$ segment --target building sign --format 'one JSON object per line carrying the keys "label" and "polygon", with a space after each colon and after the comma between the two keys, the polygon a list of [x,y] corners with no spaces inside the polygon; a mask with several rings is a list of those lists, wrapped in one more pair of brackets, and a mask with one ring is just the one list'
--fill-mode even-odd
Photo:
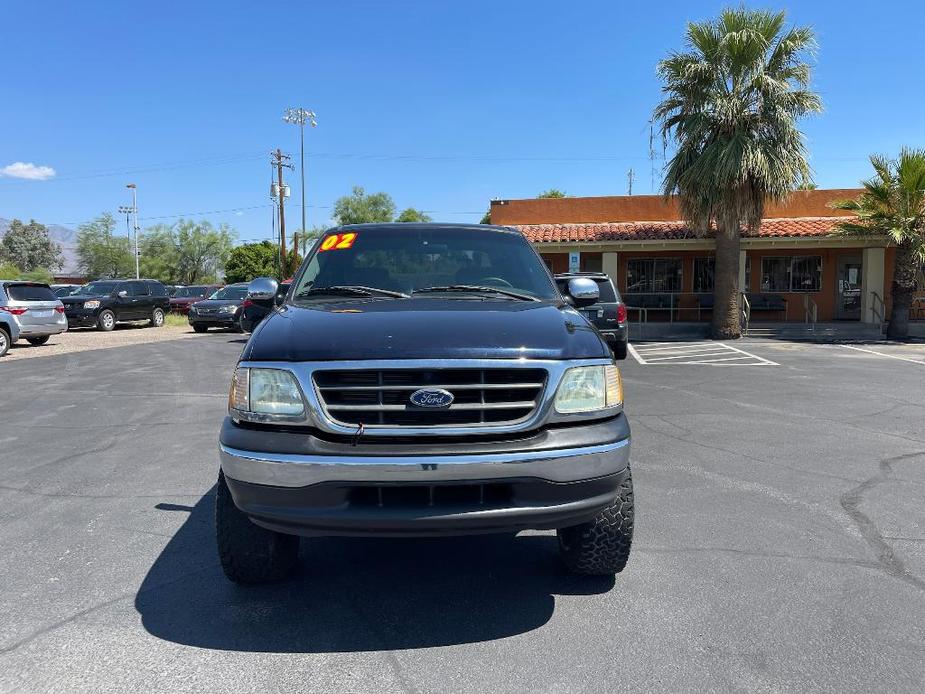
{"label": "building sign", "polygon": [[580,268],[580,251],[570,251],[569,254],[569,266],[568,268],[569,272],[579,272]]}

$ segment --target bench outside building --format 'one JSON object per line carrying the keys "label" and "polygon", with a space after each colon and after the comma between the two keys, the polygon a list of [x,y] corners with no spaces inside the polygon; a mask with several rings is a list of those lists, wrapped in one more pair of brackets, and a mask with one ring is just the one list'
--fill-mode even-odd
{"label": "bench outside building", "polygon": [[[680,217],[676,201],[659,196],[642,195],[551,199],[492,200],[491,223],[516,227],[533,243],[552,271],[605,271],[614,281],[631,311],[631,318],[640,324],[669,323],[709,323],[713,306],[714,239],[698,235]],[[889,314],[894,251],[883,238],[836,235],[835,223],[851,213],[830,208],[831,201],[857,197],[858,189],[795,191],[787,202],[768,205],[758,232],[743,237],[739,265],[739,289],[752,326],[757,323],[858,325],[879,332]]]}

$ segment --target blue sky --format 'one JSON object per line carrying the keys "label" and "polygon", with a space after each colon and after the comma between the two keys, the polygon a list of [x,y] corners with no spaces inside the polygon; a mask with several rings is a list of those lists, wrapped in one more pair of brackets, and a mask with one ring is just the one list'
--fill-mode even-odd
{"label": "blue sky", "polygon": [[[298,130],[280,120],[286,105],[314,108],[320,125],[306,134],[308,225],[328,223],[331,203],[356,185],[392,194],[398,206],[423,208],[439,221],[478,221],[492,197],[530,197],[553,186],[573,195],[625,194],[627,169],[635,169],[634,193],[652,192],[647,121],[660,93],[654,66],[669,50],[681,48],[685,22],[714,16],[727,2],[404,1],[400,2],[188,2],[100,3],[86,2],[6,3],[0,12],[4,49],[4,106],[0,111],[0,168],[19,162],[54,168],[55,176],[42,181],[0,176],[0,217],[23,217],[72,226],[128,202],[126,183],[136,182],[143,226],[184,216],[233,224],[242,240],[270,237],[269,151],[277,146],[298,155]],[[763,6],[787,9],[790,22],[813,25],[820,44],[813,84],[824,98],[826,112],[803,123],[819,187],[850,187],[868,174],[869,152],[895,153],[903,145],[925,146],[925,93],[919,56],[925,4],[884,2],[786,2]],[[299,215],[297,175],[290,176],[294,194],[287,210],[290,231]]]}

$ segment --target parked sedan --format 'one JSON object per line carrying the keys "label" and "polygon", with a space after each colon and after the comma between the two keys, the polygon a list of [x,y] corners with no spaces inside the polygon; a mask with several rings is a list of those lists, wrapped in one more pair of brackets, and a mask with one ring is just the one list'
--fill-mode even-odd
{"label": "parked sedan", "polygon": [[207,298],[222,287],[219,285],[196,285],[190,286],[178,287],[176,291],[170,298],[170,310],[182,314],[187,314],[192,304]]}
{"label": "parked sedan", "polygon": [[45,345],[51,336],[65,331],[68,326],[63,304],[47,284],[33,282],[0,280],[0,311],[4,319],[0,324],[0,357],[4,354],[15,339],[25,339],[33,346]]}
{"label": "parked sedan", "polygon": [[188,311],[188,321],[196,332],[205,332],[211,327],[233,328],[240,330],[237,322],[238,312],[247,297],[247,283],[228,285],[212,294],[209,298],[192,304]]}

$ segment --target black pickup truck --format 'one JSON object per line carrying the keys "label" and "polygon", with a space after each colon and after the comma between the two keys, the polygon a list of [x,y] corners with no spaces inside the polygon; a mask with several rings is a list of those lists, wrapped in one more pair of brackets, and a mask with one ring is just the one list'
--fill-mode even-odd
{"label": "black pickup truck", "polygon": [[[219,444],[221,462],[215,512],[218,551],[225,574],[235,582],[257,582],[285,577],[296,565],[300,536],[327,535],[429,536],[556,529],[566,567],[583,574],[613,574],[624,569],[630,550],[634,520],[629,427],[624,413],[621,376],[608,345],[577,308],[598,301],[598,286],[591,278],[571,278],[563,295],[537,253],[517,230],[485,225],[405,224],[350,225],[329,231],[305,259],[281,305],[256,327],[235,368]],[[258,278],[249,285],[249,299],[273,307],[279,286],[270,278]]]}

